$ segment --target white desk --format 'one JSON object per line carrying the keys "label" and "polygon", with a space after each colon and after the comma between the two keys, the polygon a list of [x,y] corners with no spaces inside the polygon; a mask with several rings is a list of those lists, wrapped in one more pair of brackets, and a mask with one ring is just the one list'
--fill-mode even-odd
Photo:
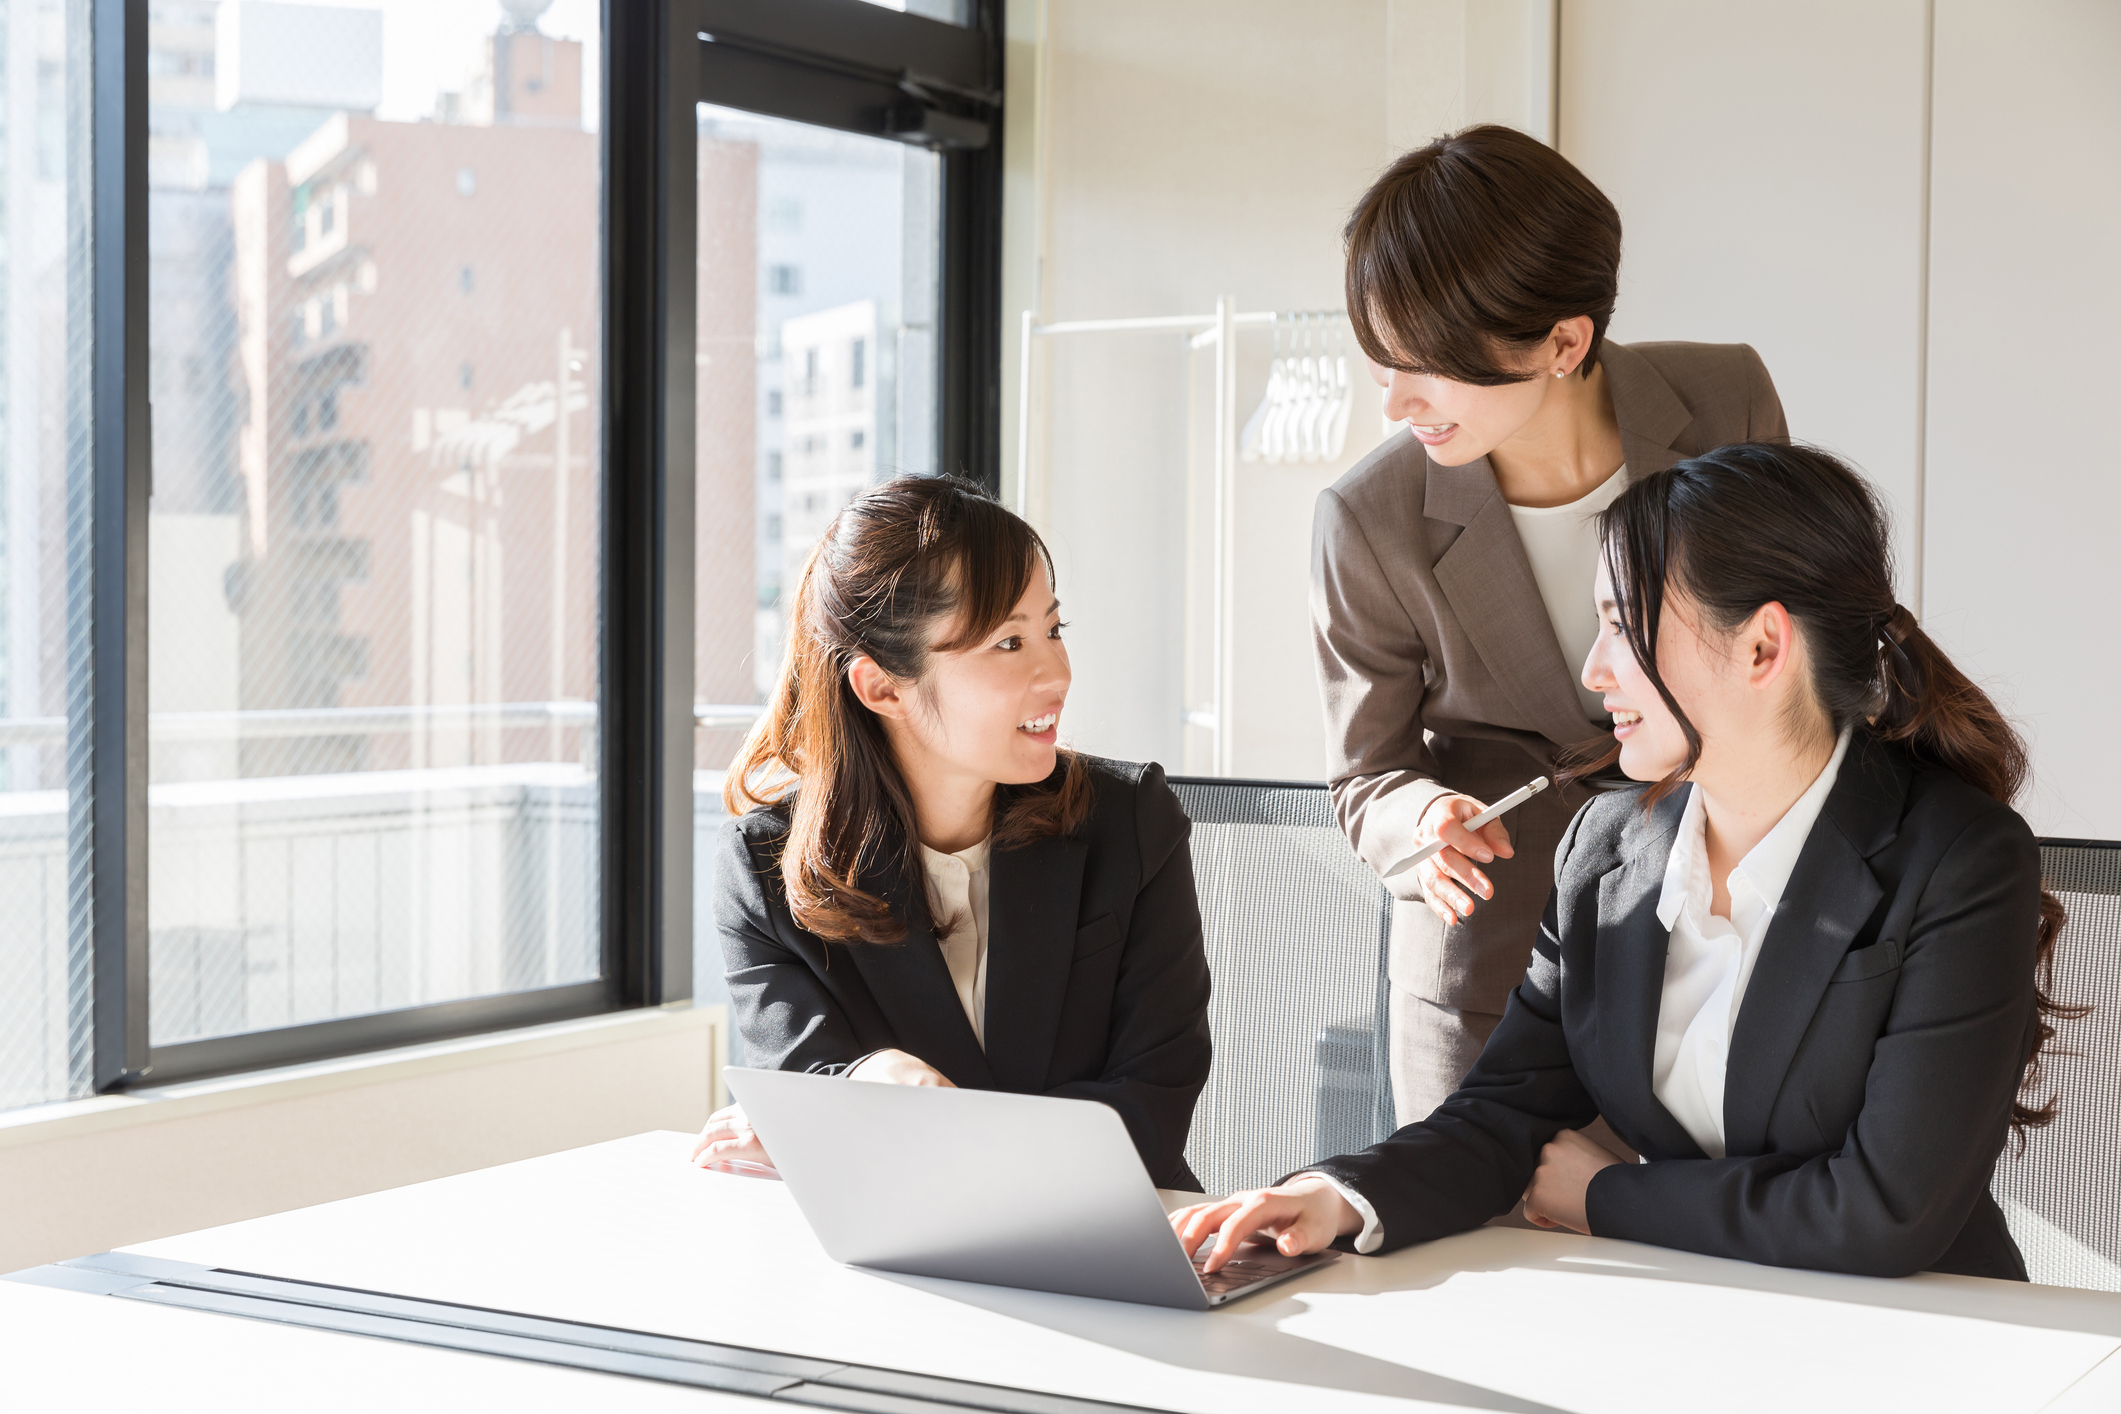
{"label": "white desk", "polygon": [[1668,1410],[2114,1410],[2121,1401],[2121,1296],[1934,1275],[1890,1281],[1781,1270],[1572,1235],[1489,1228],[1379,1258],[1348,1258],[1220,1312],[1191,1313],[849,1270],[823,1256],[780,1184],[704,1173],[685,1164],[689,1135],[653,1134],[142,1245],[129,1252],[202,1265],[1178,1411],[1403,1410],[1428,1407],[1656,1414]]}
{"label": "white desk", "polygon": [[100,1414],[104,1411],[150,1411],[154,1414],[231,1414],[298,1409],[304,1414],[423,1414],[427,1410],[593,1411],[597,1414],[758,1414],[760,1404],[750,1399],[674,1385],[283,1325],[0,1280],[0,1406],[13,1414]]}

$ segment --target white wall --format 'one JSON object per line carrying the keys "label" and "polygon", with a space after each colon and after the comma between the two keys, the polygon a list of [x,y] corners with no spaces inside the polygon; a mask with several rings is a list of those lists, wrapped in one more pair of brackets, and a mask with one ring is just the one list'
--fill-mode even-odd
{"label": "white wall", "polygon": [[1560,31],[1560,148],[1615,201],[1624,222],[1622,292],[1611,332],[1622,341],[1665,339],[1749,343],[1759,350],[1777,383],[1794,437],[1826,447],[1856,464],[1887,494],[1895,513],[1903,599],[1911,596],[1921,398],[1925,0],[1789,0],[1743,5],[1703,5],[1694,0],[1562,0]]}
{"label": "white wall", "polygon": [[1939,0],[1936,19],[1934,162],[1930,262],[1927,545],[1923,618],[1928,629],[2020,720],[2035,748],[2036,783],[2026,810],[2037,832],[2052,836],[2121,840],[2121,758],[2113,744],[2121,681],[2114,616],[2121,599],[2121,459],[2114,438],[2121,365],[2107,339],[2121,323],[2121,40],[2121,9],[2108,0]]}
{"label": "white wall", "polygon": [[310,1065],[7,1112],[0,1121],[0,1273],[657,1129],[697,1129],[710,1111],[719,1078],[721,1007],[679,1007],[624,1013]]}
{"label": "white wall", "polygon": [[[1795,436],[1845,455],[1881,487],[1894,513],[1902,598],[2026,728],[2037,762],[2028,815],[2043,834],[2121,839],[2121,770],[2103,729],[2121,685],[2104,619],[2121,591],[2121,558],[2112,549],[2121,493],[2105,423],[2117,401],[2097,335],[2117,321],[2110,266],[2121,242],[2121,11],[2106,1],[1771,0],[1744,6],[1653,0],[1350,0],[1329,4],[1016,0],[1013,6],[1005,307],[1047,320],[1210,311],[1221,293],[1250,309],[1338,305],[1344,212],[1388,158],[1439,132],[1484,119],[1547,134],[1615,199],[1627,232],[1616,337],[1751,342],[1776,376]],[[1188,671],[1201,687],[1205,603],[1184,546],[1200,549],[1209,384],[1200,369],[1189,389],[1176,336],[1128,335],[1037,351],[1031,509],[1059,553],[1079,675],[1065,730],[1085,749],[1206,768],[1199,734],[1179,726]],[[1304,605],[1311,497],[1344,467],[1239,467],[1236,773],[1315,778],[1324,764]],[[1239,404],[1249,409],[1264,377],[1263,336],[1253,335],[1241,369]],[[1371,445],[1375,402],[1357,408],[1347,462]],[[1013,338],[1003,386],[1017,386]]]}
{"label": "white wall", "polygon": [[[1550,121],[1551,0],[1347,0],[1295,7],[1277,0],[1078,0],[1048,5],[1022,0],[1012,6],[1005,289],[1010,331],[1025,307],[1044,321],[1213,312],[1218,296],[1233,296],[1241,310],[1317,310],[1342,304],[1341,224],[1360,191],[1405,147],[1463,123],[1490,117],[1543,133]],[[1212,429],[1210,354],[1186,355],[1181,335],[1095,335],[1042,343],[1035,353],[1030,510],[1056,552],[1076,674],[1063,734],[1082,749],[1206,772],[1206,733],[1182,726],[1184,710],[1207,698],[1207,526]],[[1238,464],[1235,515],[1234,773],[1316,780],[1326,767],[1306,608],[1311,507],[1317,493],[1379,440],[1379,394],[1359,373],[1346,455],[1330,465]],[[1238,405],[1247,414],[1264,391],[1270,334],[1242,334]],[[1009,339],[1003,387],[1018,386],[1014,338]],[[1016,447],[1013,405],[1003,447]]]}
{"label": "white wall", "polygon": [[1887,494],[1895,513],[1902,600],[2025,729],[2035,751],[2036,785],[2021,806],[2041,834],[2121,839],[2121,777],[2108,726],[2121,685],[2105,620],[2121,592],[2113,530],[2121,504],[2110,434],[2115,377],[2097,342],[2121,311],[2110,269],[2121,240],[2121,11],[2102,0],[2037,0],[2003,7],[1980,0],[1786,0],[1743,6],[1705,6],[1681,0],[1562,0],[1559,145],[1616,201],[1627,231],[1618,337],[1741,340],[1759,347],[1781,391],[1794,435],[1847,456]]}

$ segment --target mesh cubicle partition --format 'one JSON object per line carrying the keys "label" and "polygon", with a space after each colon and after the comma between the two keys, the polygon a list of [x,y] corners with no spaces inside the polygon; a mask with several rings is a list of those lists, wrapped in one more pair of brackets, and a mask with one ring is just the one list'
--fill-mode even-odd
{"label": "mesh cubicle partition", "polygon": [[2058,942],[2052,992],[2061,1001],[2092,1004],[2093,1011],[2082,1020],[2060,1022],[2044,1080],[2059,1096],[2058,1116],[2051,1126],[2032,1132],[2022,1150],[2007,1145],[1991,1183],[2035,1282],[2121,1292],[2121,842],[2044,841],[2043,866],[2049,887],[2060,897],[2070,916]]}
{"label": "mesh cubicle partition", "polygon": [[1390,897],[1338,830],[1324,785],[1176,777],[1170,782],[1193,824],[1192,852],[1213,986],[1210,1015],[1216,1058],[1195,1113],[1186,1156],[1208,1193],[1264,1185],[1315,1159],[1364,1147],[1390,1133],[1393,1113],[1381,1016]]}

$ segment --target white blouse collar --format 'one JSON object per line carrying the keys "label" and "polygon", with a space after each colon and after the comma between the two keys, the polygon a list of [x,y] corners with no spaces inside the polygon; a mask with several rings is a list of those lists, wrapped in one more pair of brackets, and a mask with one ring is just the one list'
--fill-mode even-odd
{"label": "white blouse collar", "polygon": [[[1733,892],[1742,884],[1769,912],[1777,906],[1805,843],[1835,783],[1851,740],[1851,730],[1844,728],[1823,770],[1761,841],[1732,869]],[[1657,912],[1661,925],[1669,931],[1690,902],[1706,917],[1710,898],[1705,842],[1705,815],[1701,792],[1691,789],[1666,868]]]}

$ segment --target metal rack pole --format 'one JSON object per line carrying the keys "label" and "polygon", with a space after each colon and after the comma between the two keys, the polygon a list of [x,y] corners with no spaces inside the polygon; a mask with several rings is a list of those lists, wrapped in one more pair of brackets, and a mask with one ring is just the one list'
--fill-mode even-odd
{"label": "metal rack pole", "polygon": [[1235,477],[1238,448],[1235,330],[1242,326],[1271,324],[1277,316],[1272,311],[1237,312],[1233,297],[1223,296],[1213,314],[1063,321],[1039,325],[1031,309],[1021,315],[1016,459],[1013,494],[1014,510],[1029,518],[1028,473],[1032,392],[1031,353],[1036,338],[1084,334],[1156,331],[1192,331],[1188,352],[1216,346],[1213,520],[1213,617],[1210,677],[1214,701],[1206,711],[1187,711],[1186,722],[1213,731],[1213,768],[1218,775],[1233,774],[1234,753],[1228,728],[1234,691],[1233,654],[1234,639],[1233,584]]}

